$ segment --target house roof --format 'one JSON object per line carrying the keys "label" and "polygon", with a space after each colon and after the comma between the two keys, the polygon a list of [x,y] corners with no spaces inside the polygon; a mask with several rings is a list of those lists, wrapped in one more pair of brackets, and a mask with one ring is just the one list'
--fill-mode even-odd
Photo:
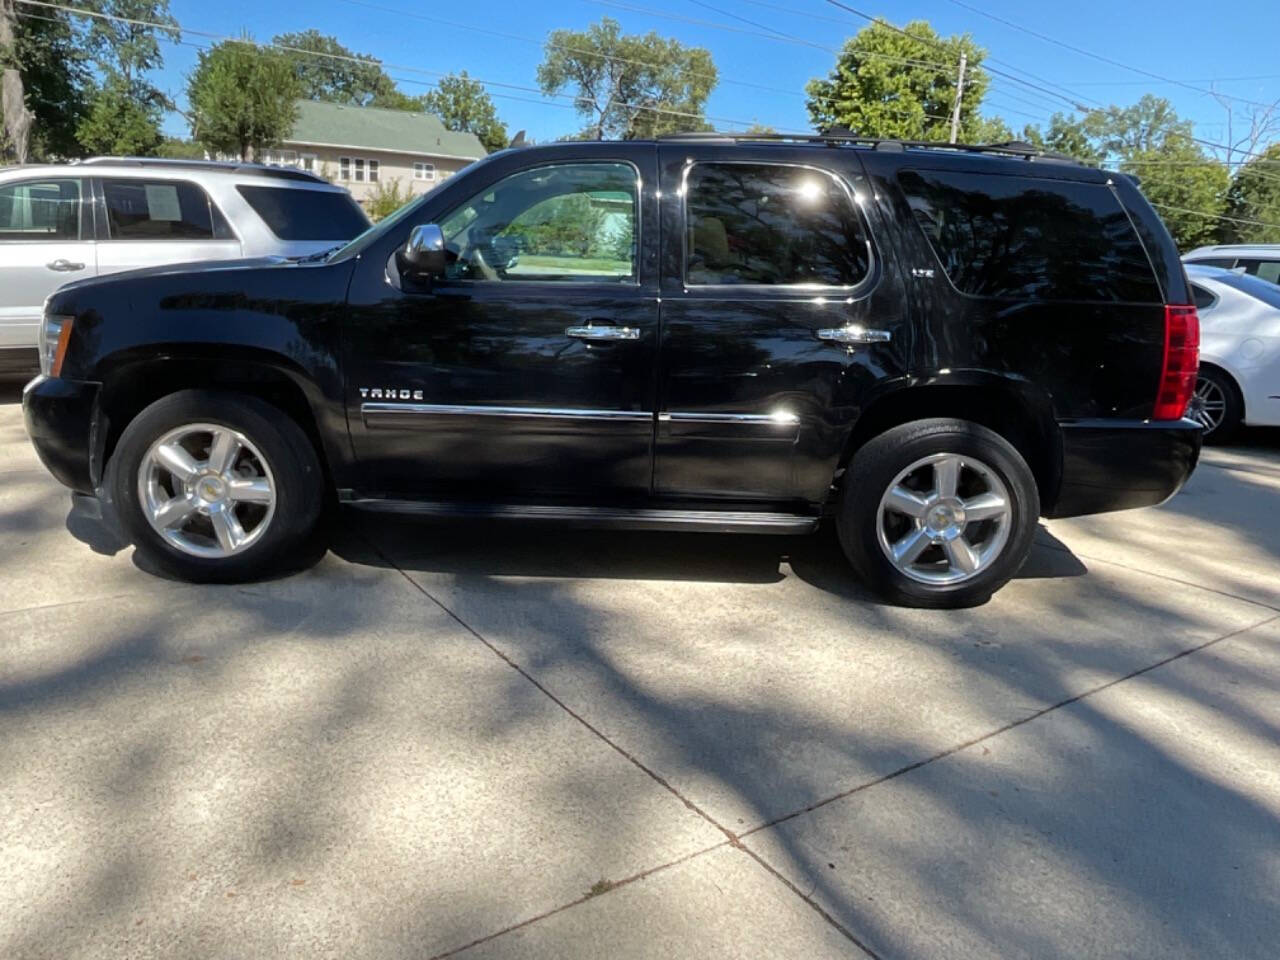
{"label": "house roof", "polygon": [[353,106],[311,100],[300,100],[298,118],[290,135],[284,138],[284,143],[320,146],[360,148],[417,155],[475,160],[485,156],[486,150],[474,134],[447,131],[438,116],[417,112]]}

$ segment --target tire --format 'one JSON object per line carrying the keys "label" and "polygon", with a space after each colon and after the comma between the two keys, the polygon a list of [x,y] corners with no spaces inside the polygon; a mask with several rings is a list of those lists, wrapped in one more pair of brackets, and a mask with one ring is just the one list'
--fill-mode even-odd
{"label": "tire", "polygon": [[1200,423],[1204,429],[1203,438],[1206,443],[1215,444],[1228,441],[1239,432],[1244,416],[1243,400],[1239,389],[1233,378],[1220,368],[1207,365],[1200,367],[1193,398],[1188,408],[1188,416]]}
{"label": "tire", "polygon": [[[983,603],[1019,571],[1030,550],[1040,510],[1036,481],[1022,456],[1005,438],[974,422],[956,419],[926,419],[897,426],[872,439],[856,452],[847,471],[837,513],[837,530],[843,550],[863,582],[887,600],[906,606],[929,608],[960,608]],[[939,497],[949,487],[945,475],[954,472],[953,497]],[[897,564],[888,555],[895,549],[903,551]]]}
{"label": "tire", "polygon": [[[144,559],[166,574],[194,582],[240,582],[269,574],[307,540],[317,525],[324,501],[323,473],[314,448],[304,431],[287,414],[254,397],[217,391],[189,390],[168,395],[146,407],[126,426],[108,465],[107,487],[121,526]],[[214,469],[215,437],[229,437],[222,449],[229,465],[220,473]]]}

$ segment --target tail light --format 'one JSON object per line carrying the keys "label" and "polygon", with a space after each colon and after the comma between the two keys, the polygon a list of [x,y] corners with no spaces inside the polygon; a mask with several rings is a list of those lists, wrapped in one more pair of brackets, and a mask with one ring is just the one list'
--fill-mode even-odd
{"label": "tail light", "polygon": [[1194,305],[1166,305],[1165,310],[1165,343],[1161,375],[1153,413],[1153,420],[1176,420],[1183,417],[1194,391],[1198,368],[1200,337],[1198,314]]}

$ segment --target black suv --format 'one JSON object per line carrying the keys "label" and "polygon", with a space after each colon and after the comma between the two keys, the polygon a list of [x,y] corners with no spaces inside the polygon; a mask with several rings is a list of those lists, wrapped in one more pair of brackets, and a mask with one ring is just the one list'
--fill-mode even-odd
{"label": "black suv", "polygon": [[1131,180],[1013,145],[975,148],[831,137],[768,139],[696,134],[650,142],[562,143],[493,154],[343,247],[310,262],[252,262],[152,269],[69,285],[48,300],[43,331],[44,374],[24,391],[27,429],[46,465],[63,484],[107,503],[139,549],[168,571],[196,581],[257,576],[310,534],[330,493],[352,507],[417,514],[533,518],[619,527],[799,534],[830,518],[859,576],[896,602],[943,607],[981,602],[1015,574],[1029,551],[1037,520],[1159,503],[1179,490],[1198,460],[1200,427],[1182,418],[1197,369],[1198,322],[1175,244]]}

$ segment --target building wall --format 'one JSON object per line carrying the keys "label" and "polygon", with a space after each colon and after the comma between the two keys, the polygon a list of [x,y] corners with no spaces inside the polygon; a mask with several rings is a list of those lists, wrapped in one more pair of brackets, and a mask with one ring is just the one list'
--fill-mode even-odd
{"label": "building wall", "polygon": [[[424,156],[383,151],[314,146],[285,142],[279,147],[265,152],[264,162],[298,167],[317,173],[336,184],[346,187],[357,202],[365,205],[381,183],[389,188],[392,181],[398,181],[402,195],[416,196],[428,191],[472,162],[450,157]],[[430,179],[422,179],[415,176],[414,163],[431,164]],[[377,181],[370,180],[370,160],[378,163]],[[344,179],[342,160],[345,156],[349,161]],[[355,179],[362,168],[363,180]],[[355,160],[363,160],[363,165],[356,165]]]}

